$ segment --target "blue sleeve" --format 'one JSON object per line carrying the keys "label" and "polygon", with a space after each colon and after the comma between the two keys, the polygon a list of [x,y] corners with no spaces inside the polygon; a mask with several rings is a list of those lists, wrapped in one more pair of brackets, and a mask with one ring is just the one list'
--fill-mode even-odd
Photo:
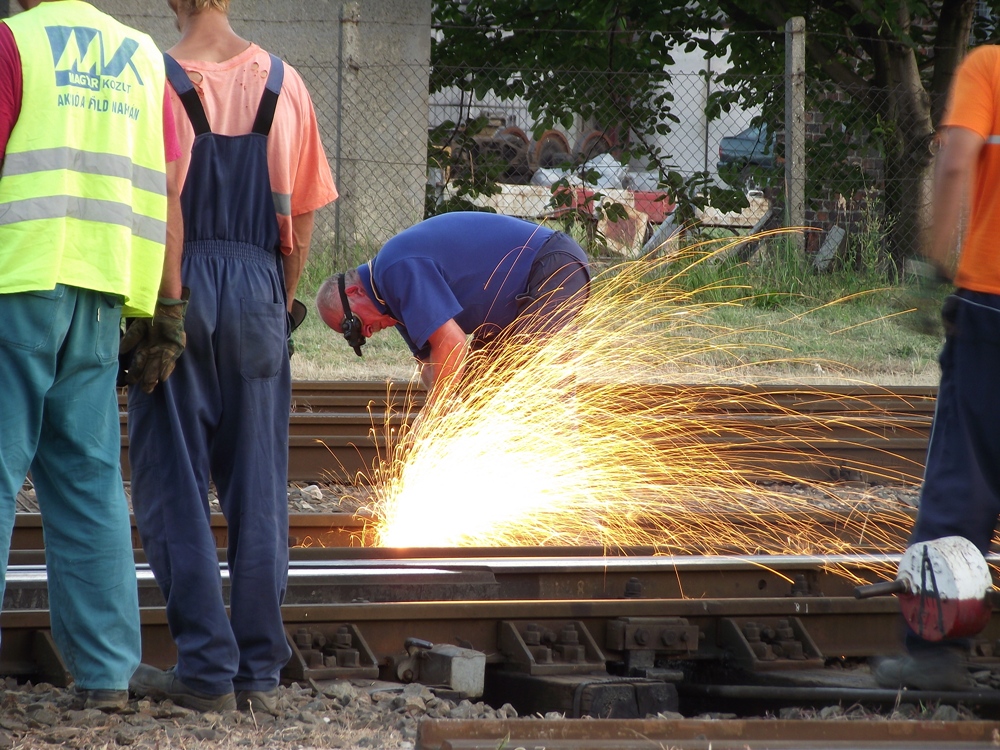
{"label": "blue sleeve", "polygon": [[389,308],[397,312],[399,323],[406,328],[409,345],[419,358],[427,346],[430,335],[443,325],[461,313],[462,307],[456,298],[439,267],[433,260],[418,256],[399,259],[377,269],[379,276],[377,285]]}

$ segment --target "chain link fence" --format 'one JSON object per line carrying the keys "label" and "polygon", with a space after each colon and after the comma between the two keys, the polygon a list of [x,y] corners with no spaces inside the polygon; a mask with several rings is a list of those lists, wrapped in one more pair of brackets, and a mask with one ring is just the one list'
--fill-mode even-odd
{"label": "chain link fence", "polygon": [[[592,249],[626,255],[638,255],[684,199],[683,218],[736,229],[753,226],[764,204],[759,188],[771,182],[777,164],[767,128],[755,123],[755,111],[732,110],[713,120],[706,116],[707,105],[716,93],[717,82],[708,69],[681,72],[657,71],[637,84],[634,73],[612,74],[605,71],[545,71],[554,89],[592,91],[613,105],[600,120],[577,113],[555,113],[548,103],[501,96],[493,90],[477,97],[454,85],[432,94],[429,115],[429,173],[426,215],[457,209],[482,208],[536,219],[559,217],[585,226]],[[434,72],[447,80],[463,76],[473,90],[478,79],[518,81],[526,71],[467,70]],[[740,201],[732,196],[715,207],[696,200],[702,196],[739,189],[744,205],[736,210],[723,210]],[[646,96],[638,101],[628,93],[635,88]]]}
{"label": "chain link fence", "polygon": [[[429,0],[329,4],[295,0],[285,9],[249,5],[238,26],[298,69],[309,89],[341,199],[318,211],[313,252],[337,268],[367,259],[392,235],[437,212],[473,208],[562,221],[578,233],[593,253],[631,256],[658,248],[671,229],[692,227],[690,234],[727,235],[786,224],[804,201],[805,244],[808,255],[851,263],[898,262],[914,252],[929,204],[931,118],[939,115],[944,94],[918,82],[893,89],[876,89],[859,71],[872,61],[847,58],[840,84],[803,76],[804,116],[789,129],[784,99],[800,85],[795,76],[781,74],[791,47],[787,26],[737,34],[715,30],[699,41],[683,30],[608,32],[545,30],[536,35],[560,61],[590,61],[585,65],[528,66],[528,56],[505,67],[474,50],[475,63],[447,66],[437,44],[449,30],[435,20]],[[177,40],[173,14],[158,0],[103,0],[98,4],[148,32],[165,48]],[[721,58],[706,58],[694,42],[725,46],[722,35],[761,50],[757,75],[732,69]],[[863,40],[805,29],[829,49],[861,49]],[[799,157],[785,158],[789,131],[805,143],[801,172],[793,171]],[[460,28],[468,39],[499,39],[496,30]],[[652,52],[634,50],[655,39],[673,40]]]}
{"label": "chain link fence", "polygon": [[[723,61],[677,50],[673,65],[620,72],[597,69],[536,70],[487,65],[460,68],[366,56],[363,40],[352,52],[347,40],[331,59],[315,60],[300,50],[274,48],[300,71],[311,93],[341,200],[318,211],[313,251],[338,268],[370,258],[389,237],[424,218],[444,211],[476,209],[562,222],[580,237],[595,256],[632,257],[659,248],[670,233],[684,227],[693,237],[738,235],[786,224],[786,75],[757,76],[751,83],[741,82]],[[926,193],[928,171],[907,162],[892,122],[873,114],[872,98],[890,102],[902,95],[895,91],[849,91],[819,80],[805,79],[805,226],[818,230],[805,234],[807,254],[856,264],[905,257],[918,241],[913,196]]]}
{"label": "chain link fence", "polygon": [[[398,100],[387,104],[365,130],[366,139],[338,143],[335,122],[350,105],[342,87],[322,86],[319,91],[341,92],[341,99],[315,98],[339,191],[349,198],[355,185],[382,181],[386,200],[403,201],[412,222],[450,210],[490,210],[532,219],[559,219],[584,239],[594,254],[630,257],[658,248],[668,234],[660,229],[688,226],[695,237],[733,235],[782,225],[785,193],[783,103],[785,80],[777,75],[763,84],[772,92],[764,106],[746,109],[733,103],[739,94],[728,88],[723,75],[705,65],[699,69],[663,72],[644,81],[641,89],[663,96],[665,117],[638,119],[635,115],[650,113],[628,100],[626,83],[602,71],[548,71],[560,86],[623,91],[618,118],[601,122],[577,113],[556,122],[545,103],[490,90],[475,94],[478,78],[517,80],[525,71],[489,69],[429,72],[430,76],[464,77],[468,87],[449,86],[427,95],[425,68],[410,65],[356,70],[355,90],[375,90],[364,82],[368,76],[397,81]],[[920,190],[920,174],[888,174],[877,141],[877,122],[867,122],[847,95],[816,82],[806,82],[806,225],[818,231],[806,233],[806,252],[815,256],[831,236],[847,262],[871,262],[872,250],[886,249],[900,194]],[[389,213],[376,204],[345,219],[335,205],[318,212],[318,232],[334,249],[337,264],[350,264],[375,252],[390,235],[409,225],[404,221],[386,224]],[[401,147],[399,133],[427,132],[426,152]],[[329,73],[329,65],[309,71],[311,75]]]}
{"label": "chain link fence", "polygon": [[[628,257],[658,248],[680,226],[692,237],[726,236],[795,223],[810,227],[803,244],[808,255],[824,262],[897,264],[915,250],[928,205],[931,106],[938,117],[944,93],[931,94],[929,82],[878,90],[862,49],[881,43],[809,28],[792,35],[789,25],[741,33],[717,29],[693,34],[680,28],[588,30],[522,28],[514,18],[512,32],[466,25],[427,0],[380,0],[334,4],[292,0],[288,6],[248,5],[235,21],[243,32],[292,64],[307,82],[341,199],[318,211],[313,248],[317,261],[339,268],[368,259],[392,235],[437,212],[474,208],[563,222],[597,255]],[[845,57],[840,84],[787,72],[793,35],[800,43],[806,34],[828,49],[858,50],[858,58]],[[158,0],[101,0],[100,5],[148,32],[165,48],[176,41],[173,13]],[[732,49],[738,70],[719,57],[706,58],[702,48]],[[786,95],[806,103],[799,119],[786,114]],[[514,54],[501,42],[520,33],[526,38]],[[761,50],[747,60],[745,50]]]}
{"label": "chain link fence", "polygon": [[333,64],[308,60],[295,64],[310,91],[324,145],[340,198],[317,212],[312,253],[327,256],[337,269],[370,258],[390,236],[425,218],[424,195],[428,172],[426,154],[427,132],[428,65],[409,63],[381,64]]}

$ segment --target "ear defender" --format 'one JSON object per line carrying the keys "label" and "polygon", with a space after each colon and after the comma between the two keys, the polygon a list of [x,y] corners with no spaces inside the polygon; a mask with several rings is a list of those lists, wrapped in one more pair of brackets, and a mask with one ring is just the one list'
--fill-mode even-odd
{"label": "ear defender", "polygon": [[359,357],[363,356],[361,348],[366,343],[366,339],[362,332],[362,322],[351,310],[345,288],[345,275],[341,273],[338,277],[338,287],[344,315],[341,325],[341,330],[345,339]]}

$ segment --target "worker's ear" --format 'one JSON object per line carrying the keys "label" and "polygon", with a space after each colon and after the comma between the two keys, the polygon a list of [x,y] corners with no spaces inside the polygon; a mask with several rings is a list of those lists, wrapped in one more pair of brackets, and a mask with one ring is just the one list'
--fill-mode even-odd
{"label": "worker's ear", "polygon": [[364,299],[368,296],[364,288],[361,284],[353,284],[346,287],[345,292],[352,299]]}

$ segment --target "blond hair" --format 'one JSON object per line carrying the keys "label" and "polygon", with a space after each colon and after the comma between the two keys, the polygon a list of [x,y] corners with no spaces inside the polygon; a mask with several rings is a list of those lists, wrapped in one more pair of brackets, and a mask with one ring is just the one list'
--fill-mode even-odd
{"label": "blond hair", "polygon": [[177,0],[179,8],[184,10],[193,15],[208,10],[216,10],[227,14],[230,0]]}

